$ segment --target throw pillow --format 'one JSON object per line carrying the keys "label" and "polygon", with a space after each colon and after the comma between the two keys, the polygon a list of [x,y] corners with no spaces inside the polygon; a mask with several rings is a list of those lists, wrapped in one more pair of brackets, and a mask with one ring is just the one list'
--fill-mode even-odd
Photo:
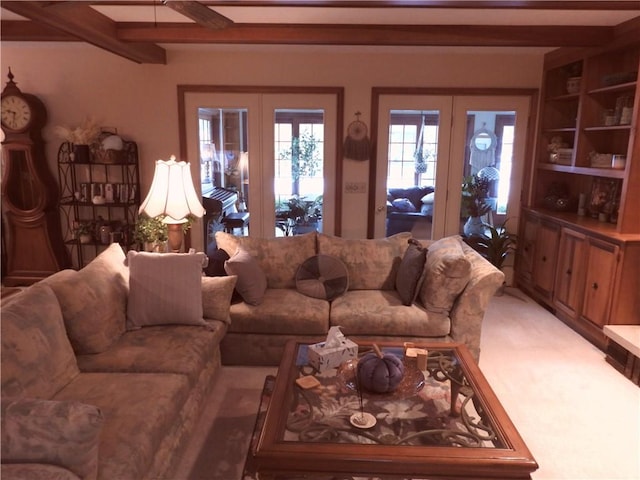
{"label": "throw pillow", "polygon": [[451,236],[440,239],[433,243],[429,247],[425,264],[425,278],[419,293],[422,304],[429,311],[448,315],[455,301],[466,286],[471,276],[471,264],[465,255],[462,246],[462,240],[460,236]]}
{"label": "throw pillow", "polygon": [[117,243],[113,243],[80,271],[64,270],[44,280],[54,291],[60,304],[68,336],[76,354],[91,354],[105,352],[126,330],[126,318],[129,272],[125,264],[126,256],[121,246]]}
{"label": "throw pillow", "polygon": [[177,253],[156,253],[129,251],[127,257],[130,273],[130,289],[127,307],[127,322],[130,329],[153,325],[175,324],[208,326],[203,319],[202,286],[202,271],[207,259],[204,253],[185,254]]}
{"label": "throw pillow", "polygon": [[210,277],[223,276],[227,276],[226,272],[224,268],[224,264],[230,257],[228,253],[224,249],[218,248],[208,255],[209,262],[207,266],[204,270],[205,274]]}
{"label": "throw pillow", "polygon": [[229,314],[232,297],[237,280],[237,276],[217,276],[215,277],[202,277],[202,292],[203,316],[207,319],[219,320],[226,323],[230,323],[230,318]]}
{"label": "throw pillow", "polygon": [[324,299],[330,301],[345,293],[348,288],[348,272],[346,267],[340,259],[327,255],[319,254],[306,259],[298,268],[296,275],[296,289],[301,293],[310,297]]}
{"label": "throw pillow", "polygon": [[265,274],[255,258],[253,258],[243,247],[239,247],[232,257],[225,262],[225,270],[228,275],[237,275],[236,289],[246,303],[253,305],[257,305],[261,304],[267,287],[267,279]]}
{"label": "throw pillow", "polygon": [[2,424],[2,463],[35,463],[60,465],[71,471],[80,478],[93,479],[97,478],[99,441],[104,419],[98,407],[77,402],[43,400],[39,399],[3,397],[1,402]]}
{"label": "throw pillow", "polygon": [[404,305],[411,305],[414,301],[417,295],[420,280],[423,278],[424,267],[427,253],[427,249],[422,247],[418,241],[410,238],[408,247],[404,254],[397,274],[395,287]]}
{"label": "throw pillow", "polygon": [[1,388],[3,396],[24,396],[46,398],[51,398],[77,376],[79,372],[75,356],[64,325],[62,314],[56,296],[50,287],[38,282],[17,296],[6,305],[2,305],[1,336]]}
{"label": "throw pillow", "polygon": [[400,198],[393,200],[392,205],[397,211],[404,212],[416,212],[416,208],[414,204],[407,198]]}

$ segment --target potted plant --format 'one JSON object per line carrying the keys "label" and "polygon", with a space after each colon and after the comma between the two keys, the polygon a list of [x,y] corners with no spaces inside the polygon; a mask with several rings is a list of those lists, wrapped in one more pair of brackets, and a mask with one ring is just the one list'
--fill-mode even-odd
{"label": "potted plant", "polygon": [[91,222],[80,222],[75,225],[74,232],[75,238],[79,240],[81,244],[86,244],[91,243],[93,239],[93,235],[95,230]]}
{"label": "potted plant", "polygon": [[276,212],[277,226],[288,236],[292,234],[297,235],[318,229],[322,214],[322,203],[323,199],[321,195],[312,200],[295,195],[284,201],[279,201],[276,205]]}
{"label": "potted plant", "polygon": [[462,190],[462,204],[461,215],[468,218],[463,228],[464,233],[468,236],[477,235],[483,235],[485,226],[482,221],[481,217],[491,211],[491,206],[487,201],[489,195],[490,183],[489,179],[474,175],[466,177],[463,181]]}
{"label": "potted plant", "polygon": [[506,259],[511,252],[515,251],[517,238],[516,235],[509,233],[506,228],[507,219],[501,225],[497,226],[488,224],[484,224],[486,233],[478,239],[476,244],[479,248],[479,252],[492,264],[497,268],[501,270]]}
{"label": "potted plant", "polygon": [[143,245],[145,251],[162,251],[164,245],[165,245],[168,238],[168,232],[167,225],[162,222],[163,216],[151,217],[141,212],[136,222],[134,232],[134,237],[135,241]]}

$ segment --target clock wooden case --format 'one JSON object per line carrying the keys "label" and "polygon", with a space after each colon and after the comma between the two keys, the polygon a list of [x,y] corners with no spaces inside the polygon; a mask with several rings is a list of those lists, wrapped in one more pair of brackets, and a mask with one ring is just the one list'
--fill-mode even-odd
{"label": "clock wooden case", "polygon": [[41,131],[47,120],[46,107],[36,96],[21,92],[13,80],[14,76],[9,69],[8,81],[1,95],[0,119],[4,137],[2,144],[2,201],[3,239],[6,245],[3,285],[28,285],[68,267],[69,263],[62,239],[59,216],[56,207],[58,196],[57,186],[47,166]]}

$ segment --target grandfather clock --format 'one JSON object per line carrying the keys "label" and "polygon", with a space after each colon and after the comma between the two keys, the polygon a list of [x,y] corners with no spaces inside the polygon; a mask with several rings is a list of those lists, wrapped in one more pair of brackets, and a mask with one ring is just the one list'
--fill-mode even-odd
{"label": "grandfather clock", "polygon": [[4,135],[2,146],[2,201],[3,235],[6,246],[6,265],[3,281],[4,285],[11,286],[31,284],[69,266],[67,251],[62,238],[59,215],[56,206],[58,191],[57,186],[47,166],[41,130],[46,122],[46,110],[43,103],[35,96],[21,92],[13,80],[14,76],[9,69],[7,83],[1,95],[1,125]]}

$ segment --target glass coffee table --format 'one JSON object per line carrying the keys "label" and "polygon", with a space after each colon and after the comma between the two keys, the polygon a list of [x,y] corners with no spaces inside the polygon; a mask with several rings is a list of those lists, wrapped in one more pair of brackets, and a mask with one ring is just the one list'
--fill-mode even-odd
{"label": "glass coffee table", "polygon": [[[428,351],[426,365],[419,369],[415,357],[404,356],[404,345],[377,342],[383,353],[393,353],[403,358],[405,374],[400,385],[393,393],[376,394],[360,390],[355,375],[357,360],[347,361],[338,368],[319,373],[307,364],[308,344],[292,341],[286,345],[263,423],[251,454],[257,479],[325,479],[378,478],[382,479],[495,478],[529,479],[538,466],[516,429],[464,345],[443,343],[427,343],[414,346]],[[359,341],[359,356],[373,350],[373,344]]]}

